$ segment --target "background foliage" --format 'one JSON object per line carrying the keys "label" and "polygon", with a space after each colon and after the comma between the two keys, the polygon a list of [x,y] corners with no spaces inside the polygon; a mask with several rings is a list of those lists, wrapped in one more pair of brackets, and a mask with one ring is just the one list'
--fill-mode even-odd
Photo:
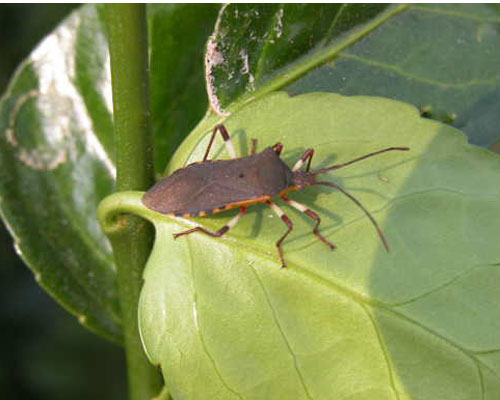
{"label": "background foliage", "polygon": [[[28,270],[15,251],[12,238],[0,221],[0,396],[14,400],[36,399],[43,400],[104,398],[122,400],[126,395],[124,356],[121,348],[103,340],[82,327],[78,322],[37,285],[32,273]],[[45,35],[49,34],[61,20],[77,6],[73,5],[30,4],[26,5],[0,4],[0,93],[4,93],[8,81],[15,69]]]}

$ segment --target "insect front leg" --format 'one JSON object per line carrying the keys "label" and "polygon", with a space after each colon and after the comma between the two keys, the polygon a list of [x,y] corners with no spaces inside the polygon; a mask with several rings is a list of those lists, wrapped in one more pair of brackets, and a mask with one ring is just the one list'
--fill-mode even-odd
{"label": "insect front leg", "polygon": [[284,240],[293,229],[293,223],[289,218],[277,205],[270,201],[266,201],[266,204],[270,206],[273,211],[280,217],[283,222],[287,225],[288,229],[282,237],[276,242],[276,246],[278,249],[279,254],[282,264],[282,268],[286,268],[286,264],[282,247],[282,243]]}
{"label": "insect front leg", "polygon": [[304,164],[307,161],[306,171],[309,171],[311,163],[312,158],[314,154],[314,149],[307,149],[301,157],[296,163],[293,167],[292,170],[294,172],[300,169]]}
{"label": "insect front leg", "polygon": [[313,232],[319,239],[333,250],[334,250],[336,246],[319,233],[319,225],[322,219],[316,213],[308,208],[304,205],[293,200],[285,197],[286,196],[280,196],[284,201],[291,206],[302,212],[316,221],[316,224],[313,230]]}
{"label": "insect front leg", "polygon": [[228,133],[224,125],[220,124],[215,126],[208,145],[204,156],[202,162],[204,162],[207,160],[209,153],[214,141],[217,131],[219,131],[225,143],[227,151],[232,159],[237,158],[234,146]]}
{"label": "insect front leg", "polygon": [[201,232],[213,237],[220,237],[227,233],[231,228],[235,226],[240,219],[246,212],[247,208],[245,207],[240,207],[240,212],[234,217],[224,226],[216,232],[209,231],[202,227],[197,227],[181,232],[174,234],[174,240],[181,236],[189,234],[196,232]]}
{"label": "insect front leg", "polygon": [[272,146],[272,148],[278,156],[279,155],[280,155],[283,149],[283,145],[280,141]]}

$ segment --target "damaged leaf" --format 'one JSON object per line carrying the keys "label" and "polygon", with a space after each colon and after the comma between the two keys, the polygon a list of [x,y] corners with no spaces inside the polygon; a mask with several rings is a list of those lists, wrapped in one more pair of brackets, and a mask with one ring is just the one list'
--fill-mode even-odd
{"label": "damaged leaf", "polygon": [[358,4],[315,4],[255,5],[233,4],[222,9],[215,31],[210,40],[207,55],[207,79],[212,108],[222,116],[236,107],[233,103],[244,103],[273,90],[282,89],[293,95],[311,92],[324,91],[350,95],[373,95],[400,100],[414,105],[419,108],[423,116],[441,121],[463,130],[472,143],[487,147],[500,140],[497,128],[500,122],[500,79],[498,75],[500,36],[497,26],[500,20],[500,8],[492,4],[420,4],[416,5]]}

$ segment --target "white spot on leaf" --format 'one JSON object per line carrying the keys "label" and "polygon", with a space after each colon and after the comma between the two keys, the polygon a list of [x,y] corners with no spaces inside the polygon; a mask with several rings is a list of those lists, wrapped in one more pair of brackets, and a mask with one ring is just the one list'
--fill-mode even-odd
{"label": "white spot on leaf", "polygon": [[281,7],[277,15],[276,25],[275,26],[276,38],[280,38],[282,36],[283,32],[283,21],[284,9]]}
{"label": "white spot on leaf", "polygon": [[245,50],[242,49],[239,54],[239,55],[243,62],[243,65],[241,69],[241,73],[244,75],[248,75],[248,80],[249,88],[251,91],[255,91],[255,87],[254,83],[255,79],[253,74],[250,73],[249,59],[248,55]]}
{"label": "white spot on leaf", "polygon": [[213,111],[217,114],[221,116],[226,116],[231,115],[223,109],[220,103],[219,99],[216,94],[215,79],[213,74],[214,68],[224,62],[224,58],[222,54],[217,49],[218,45],[213,36],[211,36],[208,41],[206,54],[205,57],[205,70],[206,88],[209,100],[210,105]]}
{"label": "white spot on leaf", "polygon": [[[39,170],[53,170],[69,160],[76,161],[78,142],[83,141],[85,150],[97,158],[104,164],[111,175],[115,176],[115,168],[94,132],[92,123],[81,95],[73,83],[76,78],[75,54],[76,38],[75,32],[81,22],[81,18],[77,14],[44,40],[32,53],[29,60],[38,78],[38,89],[30,91],[18,97],[10,112],[8,126],[5,134],[9,143],[17,149],[16,155],[20,161],[31,168]],[[20,130],[19,122],[30,101],[36,102],[37,132]],[[105,74],[103,83],[106,87],[104,93],[111,90],[109,78]],[[26,145],[27,141],[37,145]],[[27,121],[34,119],[28,117]]]}

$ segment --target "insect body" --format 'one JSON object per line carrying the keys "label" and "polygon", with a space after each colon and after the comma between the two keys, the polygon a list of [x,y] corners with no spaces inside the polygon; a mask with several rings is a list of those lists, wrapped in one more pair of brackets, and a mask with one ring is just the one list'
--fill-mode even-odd
{"label": "insect body", "polygon": [[[331,182],[318,181],[317,176],[375,155],[394,150],[410,150],[406,147],[392,147],[368,154],[345,163],[335,165],[315,171],[309,171],[314,149],[308,149],[291,169],[279,158],[284,145],[278,143],[256,154],[256,140],[252,141],[251,155],[245,157],[237,158],[228,133],[223,125],[217,125],[214,129],[203,160],[189,165],[176,171],[153,186],[143,197],[143,202],[148,208],[163,214],[187,217],[203,216],[220,212],[239,207],[240,212],[222,228],[215,233],[199,227],[175,234],[174,238],[198,231],[214,237],[220,237],[232,228],[246,212],[248,206],[258,203],[267,203],[287,226],[287,231],[276,243],[283,268],[286,266],[282,247],[282,243],[293,228],[293,223],[283,211],[271,199],[278,197],[316,221],[313,233],[333,250],[336,246],[319,233],[318,228],[321,221],[320,217],[306,206],[286,197],[289,192],[316,185],[322,185],[335,188],[348,197],[368,216],[387,250],[388,244],[376,221],[358,200],[339,186]],[[232,160],[207,160],[215,135],[220,131]]]}

